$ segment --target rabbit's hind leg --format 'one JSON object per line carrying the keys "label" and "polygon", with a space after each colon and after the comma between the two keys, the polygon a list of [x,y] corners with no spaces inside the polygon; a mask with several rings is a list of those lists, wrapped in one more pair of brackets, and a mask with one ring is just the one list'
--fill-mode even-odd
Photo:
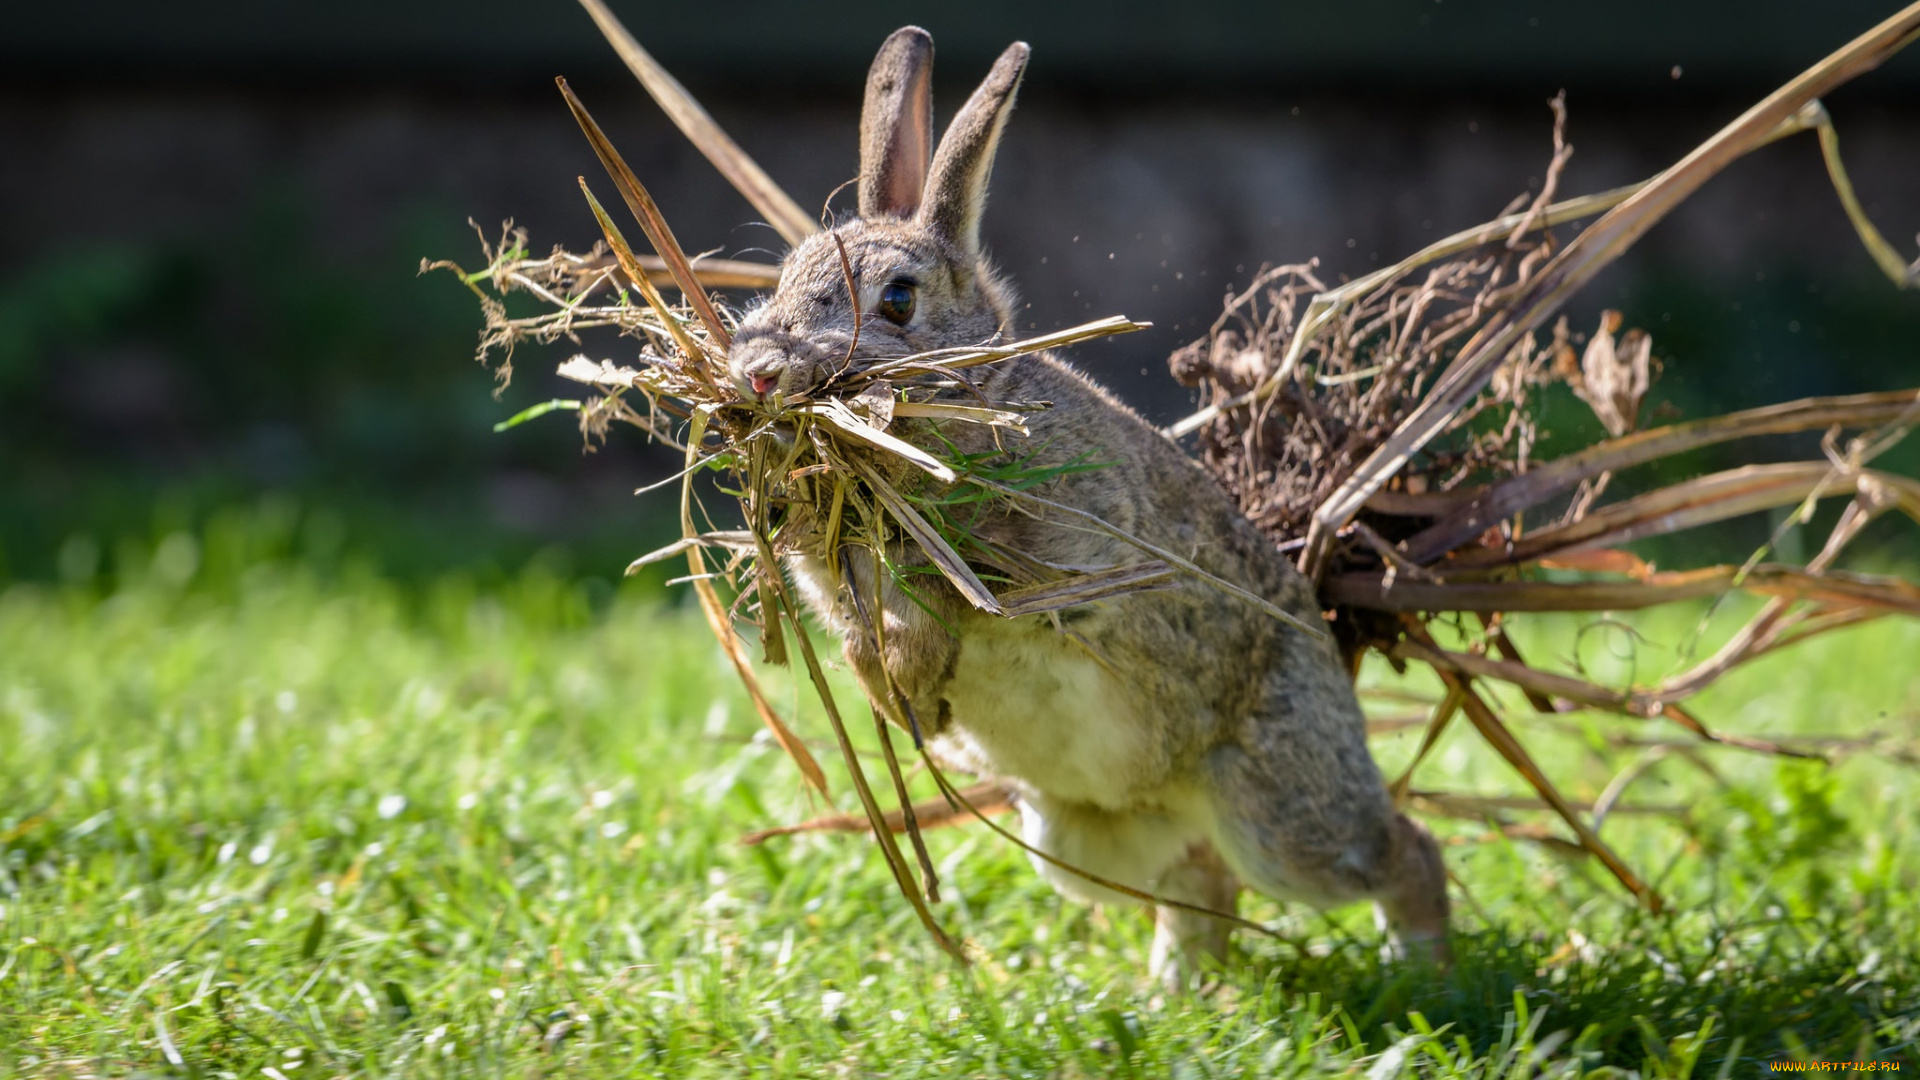
{"label": "rabbit's hind leg", "polygon": [[1324,910],[1362,899],[1374,900],[1396,953],[1446,962],[1448,907],[1446,871],[1437,845],[1429,832],[1394,809],[1357,722],[1335,724],[1322,714],[1319,726],[1268,716],[1248,740],[1214,748],[1208,762],[1214,784],[1215,842],[1227,864],[1247,886],[1279,899],[1304,901]]}
{"label": "rabbit's hind leg", "polygon": [[[1136,900],[1073,872],[1078,870],[1152,895],[1231,915],[1239,883],[1205,839],[1206,829],[1201,807],[1177,805],[1121,811],[1029,793],[1019,798],[1025,842],[1064,866],[1036,856],[1032,860],[1037,871],[1061,893],[1092,903],[1133,904]],[[1208,957],[1218,964],[1226,959],[1231,924],[1200,912],[1158,906],[1150,972],[1171,990],[1183,986]]]}
{"label": "rabbit's hind leg", "polygon": [[[1225,963],[1233,925],[1224,919],[1201,912],[1161,905],[1155,908],[1156,927],[1149,968],[1150,976],[1172,992],[1187,988],[1206,962]],[[1239,882],[1210,844],[1203,842],[1192,845],[1181,862],[1163,872],[1156,881],[1155,895],[1227,915],[1235,914]]]}

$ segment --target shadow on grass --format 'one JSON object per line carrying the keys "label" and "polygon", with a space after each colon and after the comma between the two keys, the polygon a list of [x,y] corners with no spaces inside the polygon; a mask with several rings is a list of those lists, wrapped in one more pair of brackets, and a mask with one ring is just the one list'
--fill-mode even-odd
{"label": "shadow on grass", "polygon": [[1264,993],[1340,1002],[1341,1026],[1377,1053],[1404,1039],[1414,1013],[1451,1046],[1462,1040],[1478,1057],[1516,1038],[1515,1025],[1534,1024],[1534,1053],[1539,1060],[1572,1052],[1653,1075],[1679,1075],[1692,1059],[1762,1068],[1769,1059],[1912,1061],[1920,1024],[1920,991],[1912,942],[1893,953],[1862,928],[1856,912],[1837,913],[1808,920],[1778,916],[1759,922],[1682,930],[1695,919],[1638,915],[1602,945],[1572,929],[1556,937],[1497,928],[1455,936],[1455,962],[1448,971],[1383,961],[1360,943],[1277,965]]}

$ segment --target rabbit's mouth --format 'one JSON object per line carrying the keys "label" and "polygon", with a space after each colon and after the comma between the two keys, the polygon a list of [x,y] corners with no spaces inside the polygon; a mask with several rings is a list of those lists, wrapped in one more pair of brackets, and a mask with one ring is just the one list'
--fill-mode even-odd
{"label": "rabbit's mouth", "polygon": [[764,401],[777,392],[791,397],[808,392],[823,374],[818,356],[820,349],[795,335],[776,331],[747,332],[736,335],[729,364],[734,383],[743,396],[755,401]]}
{"label": "rabbit's mouth", "polygon": [[822,386],[831,371],[797,358],[786,362],[755,366],[737,370],[734,379],[737,388],[744,397],[756,402],[766,402],[779,398],[791,400],[807,397],[815,392]]}

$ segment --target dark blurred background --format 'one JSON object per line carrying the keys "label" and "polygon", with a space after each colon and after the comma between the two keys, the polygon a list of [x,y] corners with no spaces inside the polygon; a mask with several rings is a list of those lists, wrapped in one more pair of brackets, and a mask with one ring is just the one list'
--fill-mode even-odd
{"label": "dark blurred background", "polygon": [[[649,185],[688,247],[772,260],[782,245],[662,117],[570,0],[335,0],[329,4],[78,1],[12,5],[0,18],[0,199],[9,249],[0,301],[0,581],[122,575],[226,507],[253,506],[288,551],[322,562],[353,557],[387,575],[511,572],[531,559],[611,581],[627,559],[674,529],[668,502],[629,494],[672,466],[628,437],[587,456],[564,417],[493,433],[493,423],[560,390],[545,374],[568,350],[519,355],[519,377],[500,399],[472,356],[480,313],[452,275],[416,275],[422,256],[483,264],[468,217],[493,236],[509,216],[546,244],[585,248],[596,235],[573,180],[599,171],[551,83],[566,74]],[[1155,330],[1080,349],[1079,360],[1155,419],[1174,419],[1192,403],[1165,373],[1165,356],[1213,320],[1226,289],[1264,263],[1320,258],[1327,278],[1362,272],[1491,215],[1539,182],[1550,151],[1549,96],[1567,90],[1575,152],[1561,192],[1593,191],[1652,175],[1787,78],[1896,10],[1892,0],[1480,4],[1410,0],[1304,4],[1225,0],[1083,3],[645,5],[617,0],[615,11],[764,167],[810,208],[854,173],[859,88],[876,43],[907,20],[928,26],[939,45],[936,99],[943,122],[1007,41],[1028,39],[1036,55],[997,170],[986,237],[1030,300],[1029,322],[1044,330],[1115,312],[1155,322]],[[1580,330],[1610,306],[1653,332],[1666,413],[1695,415],[1796,397],[1920,385],[1920,296],[1879,277],[1842,214],[1809,135],[1765,149],[1714,181],[1570,309]],[[1920,227],[1920,48],[1829,98],[1864,206],[1908,258]],[[1701,467],[1808,451],[1804,444],[1743,445]],[[1913,539],[1891,524],[1875,535],[1882,550]]]}

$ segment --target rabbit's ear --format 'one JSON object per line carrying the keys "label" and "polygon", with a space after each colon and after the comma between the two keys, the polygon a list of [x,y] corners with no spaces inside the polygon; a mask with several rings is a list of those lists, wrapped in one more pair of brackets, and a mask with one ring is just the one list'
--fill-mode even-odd
{"label": "rabbit's ear", "polygon": [[992,70],[951,123],[938,146],[919,219],[970,254],[979,251],[979,225],[994,156],[1029,56],[1028,44],[1016,42],[999,57]]}
{"label": "rabbit's ear", "polygon": [[858,201],[862,218],[912,216],[920,204],[931,154],[933,110],[929,86],[934,49],[930,35],[920,27],[908,26],[893,33],[882,45],[869,72],[861,121],[861,153]]}

